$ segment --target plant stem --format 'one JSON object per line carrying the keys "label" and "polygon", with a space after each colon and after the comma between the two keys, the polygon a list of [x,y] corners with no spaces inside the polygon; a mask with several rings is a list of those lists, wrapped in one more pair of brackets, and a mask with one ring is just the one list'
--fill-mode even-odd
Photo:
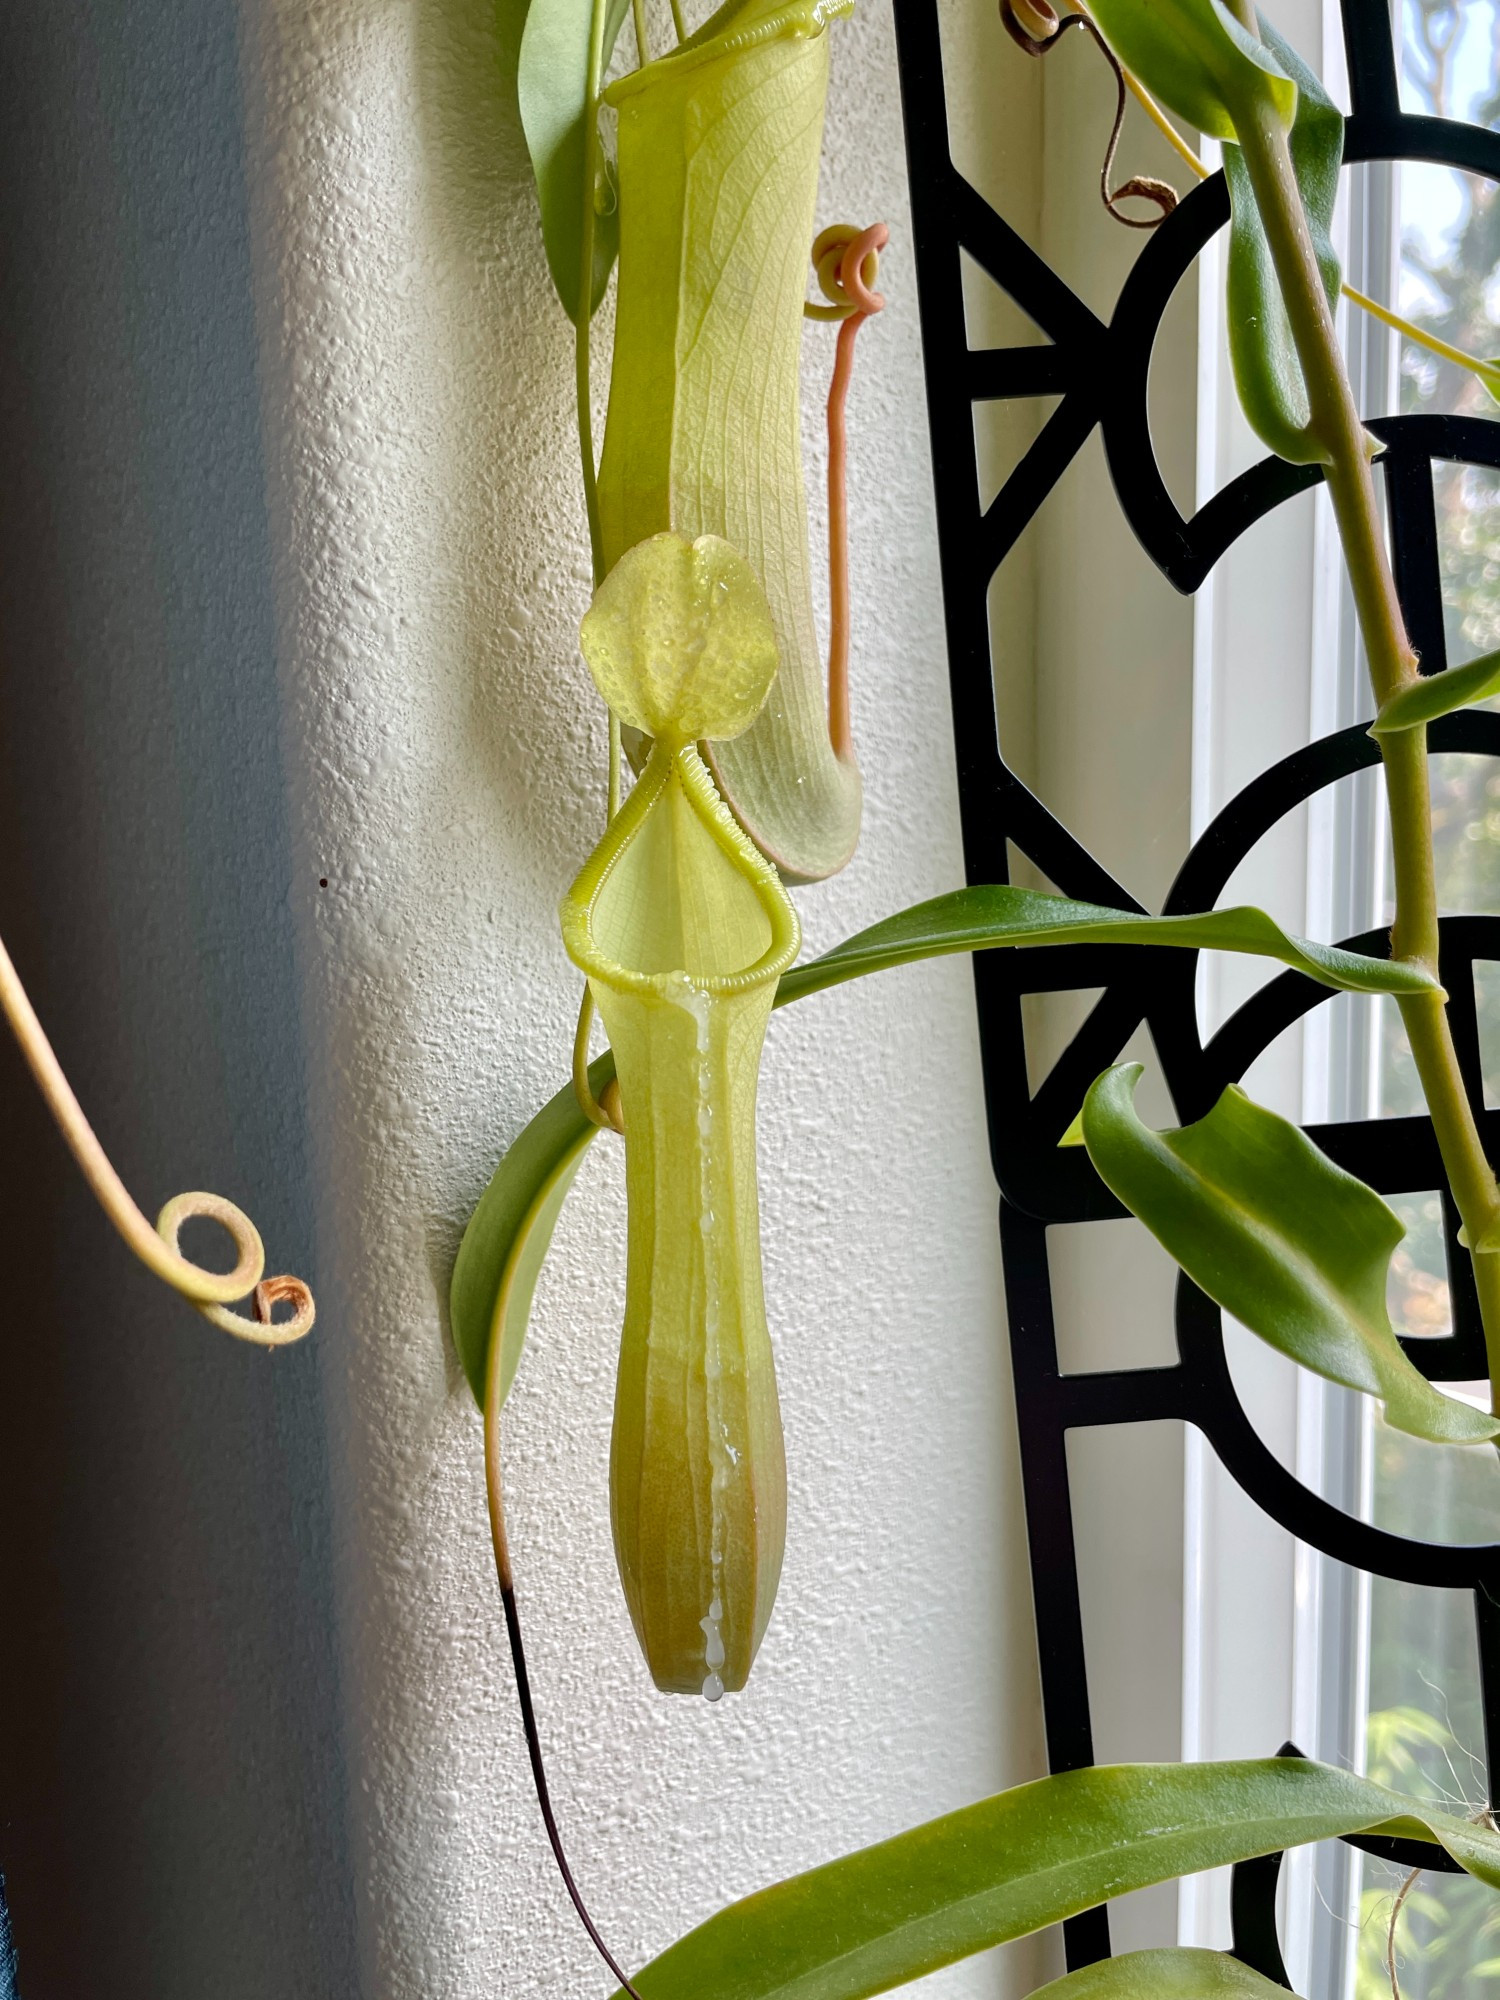
{"label": "plant stem", "polygon": [[602,538],[597,495],[597,477],[592,430],[590,332],[593,307],[593,275],[595,232],[595,191],[599,168],[598,104],[602,80],[606,0],[593,0],[587,83],[587,109],[584,140],[584,204],[581,233],[580,276],[575,333],[575,385],[582,478],[590,539],[594,588],[603,581]]}
{"label": "plant stem", "polygon": [[[575,385],[582,480],[589,533],[593,583],[596,590],[604,577],[602,534],[597,493],[597,472],[593,443],[590,339],[595,228],[594,192],[599,168],[598,104],[602,80],[606,0],[592,0],[584,155],[584,211],[582,221],[579,294],[575,333]],[[575,1035],[572,1068],[574,1087],[580,1106],[593,1124],[619,1131],[619,1123],[595,1100],[588,1081],[589,1041],[595,1010],[591,991],[585,983]],[[608,820],[618,811],[621,785],[620,725],[612,710],[609,717]],[[641,0],[636,0],[636,31],[644,62]]]}
{"label": "plant stem", "polygon": [[[1295,178],[1287,136],[1273,108],[1258,101],[1235,122],[1281,288],[1308,395],[1311,432],[1325,456],[1325,474],[1343,546],[1377,705],[1418,678],[1418,661],[1405,627],[1377,508],[1371,464],[1371,445],[1355,404]],[[1398,1001],[1450,1188],[1471,1245],[1500,1217],[1500,1189],[1486,1156],[1460,1070],[1442,996],[1404,996]],[[1425,730],[1416,728],[1381,737],[1394,860],[1395,918],[1392,929],[1392,956],[1438,970],[1439,931]],[[1500,1258],[1484,1253],[1473,1258],[1489,1359],[1493,1407],[1500,1411]],[[1235,7],[1252,33],[1254,15]]]}
{"label": "plant stem", "polygon": [[566,1857],[551,1800],[523,1644],[506,1528],[500,1448],[500,1401],[497,1360],[502,1344],[498,1338],[493,1340],[487,1380],[484,1419],[486,1484],[493,1552],[512,1659],[518,1699],[535,1791],[550,1846],[569,1898],[595,1948],[622,1990],[634,2000],[642,1998],[607,1947],[582,1897]]}

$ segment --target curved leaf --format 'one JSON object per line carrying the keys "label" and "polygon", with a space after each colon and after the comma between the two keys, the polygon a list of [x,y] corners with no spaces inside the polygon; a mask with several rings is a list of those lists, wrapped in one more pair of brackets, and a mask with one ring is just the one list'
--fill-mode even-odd
{"label": "curved leaf", "polygon": [[1405,1229],[1378,1195],[1328,1160],[1298,1127],[1257,1105],[1237,1087],[1228,1088],[1204,1119],[1160,1134],[1142,1122],[1132,1102],[1142,1065],[1127,1063],[1105,1072],[1090,1088],[1083,1107],[1084,1143],[1101,1178],[1210,1298],[1271,1345],[1327,1379],[1382,1398],[1391,1426],[1437,1442],[1478,1443],[1500,1437],[1500,1422],[1435,1390],[1401,1352],[1386,1305],[1387,1268]]}
{"label": "curved leaf", "polygon": [[1376,736],[1392,734],[1426,724],[1500,692],[1500,650],[1482,656],[1469,663],[1422,678],[1398,691],[1383,705],[1369,732]]}
{"label": "curved leaf", "polygon": [[[535,1284],[565,1198],[597,1127],[584,1116],[570,1083],[550,1100],[508,1148],[474,1211],[461,1242],[450,1286],[450,1314],[455,1347],[476,1401],[484,1407],[490,1341],[497,1333],[503,1343],[497,1386],[502,1402],[511,1385],[523,1346]],[[608,1051],[589,1066],[590,1085],[596,1101],[615,1076],[613,1053]]]}
{"label": "curved leaf", "polygon": [[1467,1871],[1500,1888],[1500,1837],[1343,1772],[1301,1760],[1272,1759],[1221,1764],[1120,1766],[1080,1770],[1024,1785],[749,1896],[715,1915],[634,1976],[644,2000],[860,2000],[982,1950],[1009,1941],[1143,1886],[1306,1842],[1371,1831],[1438,1841]]}
{"label": "curved leaf", "polygon": [[937,955],[1035,943],[1124,943],[1222,950],[1274,959],[1333,989],[1399,994],[1434,991],[1436,984],[1430,973],[1415,965],[1368,957],[1286,934],[1264,911],[1247,906],[1169,917],[1131,913],[1004,885],[970,887],[925,902],[885,920],[782,977],[779,1003],[885,968]]}
{"label": "curved leaf", "polygon": [[[538,189],[544,244],[553,281],[568,317],[577,323],[582,262],[590,37],[594,0],[530,0],[520,46],[517,81],[520,115]],[[619,217],[614,199],[595,196],[592,294],[588,309],[591,315],[602,299],[619,246]],[[607,68],[626,10],[627,0],[606,0],[602,67]]]}
{"label": "curved leaf", "polygon": [[1030,2000],[1286,2000],[1287,1989],[1222,1952],[1195,1948],[1172,1948],[1132,1952],[1088,1966],[1033,1992]]}
{"label": "curved leaf", "polygon": [[[1238,145],[1230,144],[1223,154],[1232,212],[1227,281],[1227,329],[1236,387],[1248,421],[1262,441],[1282,458],[1297,464],[1315,462],[1323,453],[1308,435],[1309,405],[1287,313],[1244,156]],[[1342,156],[1344,121],[1317,78],[1288,43],[1262,19],[1261,34],[1280,66],[1298,85],[1296,112],[1289,139],[1292,161],[1330,309],[1337,307],[1342,272],[1330,233]]]}
{"label": "curved leaf", "polygon": [[[1169,919],[1128,913],[1002,885],[967,888],[900,912],[781,977],[774,1003],[777,1007],[857,977],[932,956],[1029,943],[1114,942],[1222,949],[1272,957],[1331,987],[1392,994],[1434,989],[1426,971],[1290,937],[1257,909],[1231,909]],[[570,1177],[549,1207],[546,1199],[565,1160],[585,1149],[597,1130],[579,1109],[570,1085],[562,1088],[505,1153],[464,1235],[451,1287],[451,1322],[455,1346],[474,1395],[483,1405],[486,1364],[492,1332],[498,1327],[506,1347],[499,1378],[503,1394],[509,1387],[524,1341],[534,1282]],[[614,1055],[606,1053],[590,1067],[595,1097],[614,1077]],[[514,1282],[506,1279],[515,1259],[528,1260]]]}
{"label": "curved leaf", "polygon": [[1201,131],[1225,141],[1234,138],[1235,120],[1249,101],[1270,99],[1286,123],[1293,117],[1296,90],[1262,42],[1257,42],[1219,0],[1094,0],[1089,11],[1124,66],[1140,78],[1161,101]]}

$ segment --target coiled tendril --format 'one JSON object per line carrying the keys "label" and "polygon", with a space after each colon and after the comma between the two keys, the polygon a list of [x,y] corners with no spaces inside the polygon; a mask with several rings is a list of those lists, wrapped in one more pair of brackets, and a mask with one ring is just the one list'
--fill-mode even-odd
{"label": "coiled tendril", "polygon": [[[1129,228],[1154,229],[1175,209],[1179,196],[1170,184],[1152,175],[1136,175],[1111,191],[1109,183],[1126,112],[1127,84],[1123,69],[1091,18],[1082,11],[1059,17],[1049,0],[1000,0],[1000,18],[1010,36],[1025,53],[1037,57],[1047,54],[1068,28],[1081,27],[1086,31],[1109,63],[1117,85],[1117,110],[1100,173],[1100,194],[1105,207],[1116,220]],[[1118,204],[1132,197],[1152,202],[1160,212],[1153,216],[1141,218],[1126,215]]]}
{"label": "coiled tendril", "polygon": [[879,255],[890,239],[886,224],[879,222],[861,231],[846,223],[826,227],[812,243],[811,262],[826,303],[805,302],[804,315],[820,321],[841,322],[827,407],[830,594],[829,735],[835,754],[846,759],[853,753],[848,686],[851,619],[848,564],[846,399],[852,371],[855,338],[864,322],[884,308],[884,296],[872,288],[878,273]]}
{"label": "coiled tendril", "polygon": [[[265,1346],[282,1346],[303,1338],[315,1321],[312,1293],[300,1279],[282,1275],[263,1280],[265,1256],[260,1236],[249,1218],[234,1203],[208,1192],[180,1194],[165,1206],[154,1229],[128,1192],[81,1109],[4,946],[0,942],[0,1007],[71,1153],[103,1209],[127,1245],[142,1263],[190,1302],[215,1325],[241,1339]],[[238,1257],[232,1271],[216,1274],[182,1256],[177,1243],[184,1223],[197,1217],[216,1221],[231,1235]],[[253,1295],[255,1319],[228,1309],[247,1295]],[[277,1323],[272,1316],[276,1304],[291,1303],[293,1316]]]}

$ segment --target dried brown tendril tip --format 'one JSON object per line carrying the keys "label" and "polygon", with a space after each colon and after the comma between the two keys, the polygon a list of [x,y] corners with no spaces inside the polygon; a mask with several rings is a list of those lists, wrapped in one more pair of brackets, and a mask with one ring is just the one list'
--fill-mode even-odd
{"label": "dried brown tendril tip", "polygon": [[1053,7],[1044,0],[1000,0],[1000,19],[1011,37],[1027,54],[1040,55],[1056,37],[1063,25]]}
{"label": "dried brown tendril tip", "polygon": [[[1175,210],[1179,199],[1177,192],[1170,184],[1154,176],[1138,174],[1111,191],[1105,190],[1105,203],[1116,220],[1129,227],[1146,229],[1155,228]],[[1153,202],[1160,212],[1155,217],[1132,217],[1121,213],[1118,203],[1133,198]]]}
{"label": "dried brown tendril tip", "polygon": [[[282,1339],[299,1339],[313,1324],[315,1309],[311,1292],[303,1281],[288,1273],[264,1279],[254,1288],[253,1299],[256,1321],[263,1326],[275,1328]],[[274,1319],[274,1308],[279,1304],[290,1304],[293,1308],[292,1316],[279,1322]]]}
{"label": "dried brown tendril tip", "polygon": [[[181,1194],[166,1204],[157,1221],[157,1234],[186,1268],[168,1275],[169,1281],[214,1325],[236,1337],[261,1346],[285,1346],[301,1339],[310,1331],[316,1318],[312,1293],[300,1279],[285,1275],[262,1279],[264,1253],[258,1231],[244,1212],[226,1198],[203,1191]],[[179,1238],[184,1223],[197,1219],[216,1221],[232,1237],[238,1256],[234,1270],[223,1275],[201,1269],[182,1257]],[[229,1301],[247,1294],[253,1298],[254,1319],[233,1309]],[[289,1302],[294,1308],[291,1318],[274,1321],[274,1306]]]}
{"label": "dried brown tendril tip", "polygon": [[[279,1275],[260,1281],[254,1288],[252,1299],[255,1317],[251,1318],[229,1307],[199,1304],[198,1310],[213,1324],[237,1338],[262,1347],[275,1348],[294,1344],[311,1331],[315,1321],[315,1304],[310,1290],[304,1282],[292,1275]],[[277,1321],[272,1316],[276,1304],[292,1304],[293,1310],[291,1317]]]}
{"label": "dried brown tendril tip", "polygon": [[[1117,87],[1116,113],[1100,173],[1100,198],[1110,215],[1127,228],[1154,229],[1172,213],[1179,200],[1175,189],[1168,183],[1152,175],[1135,175],[1112,191],[1110,179],[1125,117],[1128,85],[1123,67],[1091,18],[1082,11],[1059,17],[1047,0],[1000,0],[1000,19],[1011,37],[1028,55],[1041,56],[1057,43],[1066,29],[1080,27],[1088,34],[1111,68]],[[1131,216],[1119,204],[1132,198],[1151,202],[1159,212],[1149,217]]]}

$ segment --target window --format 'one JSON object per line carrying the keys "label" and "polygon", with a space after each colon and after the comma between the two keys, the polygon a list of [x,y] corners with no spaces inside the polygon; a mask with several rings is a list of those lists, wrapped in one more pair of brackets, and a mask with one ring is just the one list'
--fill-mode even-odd
{"label": "window", "polygon": [[[1488,1797],[1472,1597],[1355,1573],[1269,1531],[1200,1441],[1188,1440],[1183,1743],[1188,1756],[1266,1753],[1276,1710],[1304,1750],[1472,1812]],[[1369,715],[1369,699],[1322,494],[1289,505],[1231,551],[1198,604],[1194,830],[1255,771],[1291,746]],[[1273,1450],[1335,1504],[1386,1530],[1441,1541],[1492,1540],[1500,1501],[1500,1466],[1493,1455],[1430,1447],[1385,1428],[1366,1400],[1303,1378],[1247,1339],[1236,1352],[1236,1377]],[[1470,353],[1493,348],[1500,212],[1492,186],[1444,167],[1408,163],[1348,169],[1341,221],[1349,281]],[[1383,807],[1374,774],[1334,787],[1245,870],[1244,893],[1294,915],[1299,888],[1312,935],[1348,936],[1389,920]],[[1397,1116],[1421,1109],[1398,1015],[1387,1003],[1342,997],[1266,1054],[1249,1081],[1263,1099],[1310,1119]],[[1390,1990],[1383,1952],[1399,1871],[1337,1846],[1294,1858],[1286,1872],[1284,1937],[1293,1984],[1325,2000],[1383,2000]],[[1405,0],[1401,25],[1403,108],[1491,124],[1500,114],[1500,9],[1490,0]],[[1482,469],[1444,464],[1433,479],[1447,659],[1457,664],[1500,645],[1500,478]],[[1500,1928],[1476,1884],[1427,1874],[1404,1902],[1401,1934],[1427,1947],[1402,1967],[1407,2000],[1442,2000],[1475,1990],[1476,1967],[1500,1968]],[[1448,754],[1432,761],[1443,908],[1500,909],[1500,769],[1488,759]],[[1348,307],[1347,349],[1365,412],[1495,412],[1472,377]],[[1451,1329],[1442,1208],[1436,1192],[1416,1191],[1393,1201],[1409,1233],[1392,1266],[1391,1314],[1401,1333],[1438,1337]],[[1219,488],[1251,451],[1207,331],[1199,426],[1200,496]],[[1224,1883],[1187,1884],[1179,1916],[1183,1941],[1223,1943],[1228,1935]],[[1500,1103],[1500,979],[1480,969],[1477,1006],[1487,1100]],[[1200,1000],[1207,1021],[1221,1019],[1249,988],[1245,971],[1210,968]],[[1277,561],[1287,587],[1248,624],[1255,561]],[[1310,54],[1320,40],[1309,8],[1272,10]],[[1323,33],[1324,74],[1338,96],[1342,58],[1334,7]],[[1207,271],[1199,305],[1205,319],[1218,311],[1218,278]],[[1291,1604],[1289,1664],[1279,1650],[1285,1605]],[[1483,1400],[1484,1383],[1455,1386]]]}

